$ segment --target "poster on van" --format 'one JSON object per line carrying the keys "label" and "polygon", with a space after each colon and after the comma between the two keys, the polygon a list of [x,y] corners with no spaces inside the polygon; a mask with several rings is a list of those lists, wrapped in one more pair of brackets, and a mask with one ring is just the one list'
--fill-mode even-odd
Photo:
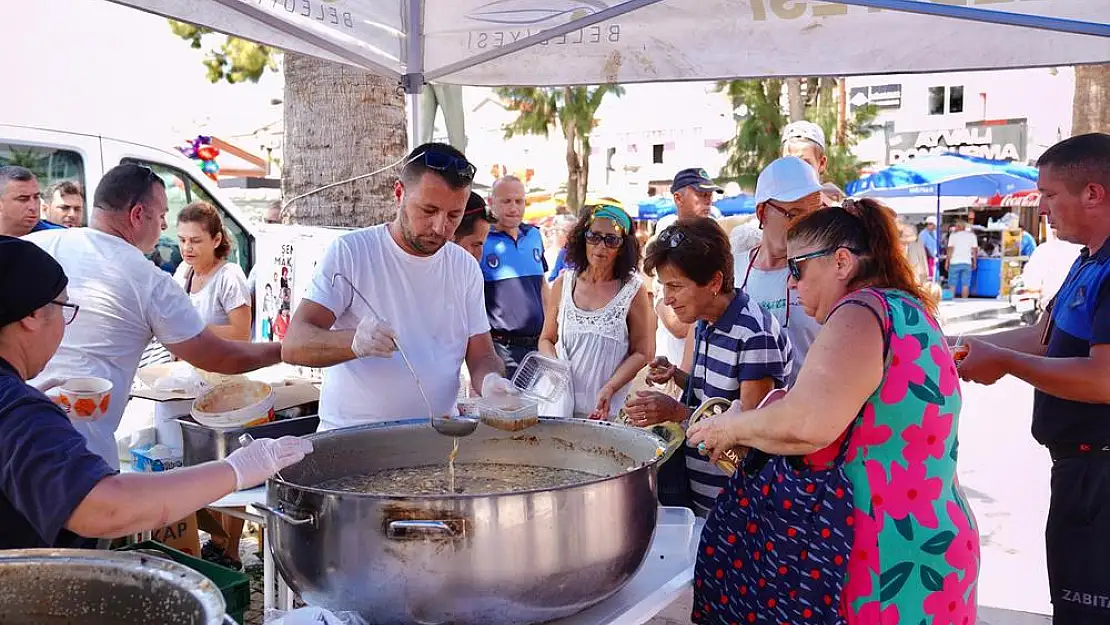
{"label": "poster on van", "polygon": [[261,289],[256,289],[256,305],[259,312],[256,325],[256,340],[263,342],[282,342],[287,332],[293,309],[293,291],[295,284],[295,241],[291,238],[279,241],[260,241],[259,266],[257,274]]}

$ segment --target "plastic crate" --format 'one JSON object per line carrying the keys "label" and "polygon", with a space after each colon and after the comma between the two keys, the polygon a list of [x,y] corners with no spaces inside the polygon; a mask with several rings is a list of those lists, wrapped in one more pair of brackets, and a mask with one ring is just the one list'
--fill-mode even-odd
{"label": "plastic crate", "polygon": [[209,578],[217,586],[225,600],[227,613],[238,623],[243,623],[245,613],[250,605],[250,579],[248,575],[196,558],[158,542],[152,541],[145,541],[120,548],[116,551],[131,551],[141,549],[149,549],[164,553],[176,562],[194,570]]}

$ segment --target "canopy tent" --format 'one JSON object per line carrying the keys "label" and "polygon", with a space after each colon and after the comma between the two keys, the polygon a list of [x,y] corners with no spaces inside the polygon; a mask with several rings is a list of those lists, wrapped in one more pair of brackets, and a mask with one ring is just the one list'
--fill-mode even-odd
{"label": "canopy tent", "polygon": [[[474,85],[560,85],[720,79],[772,76],[834,76],[1080,64],[1110,61],[1110,24],[1106,23],[1106,0],[976,0],[990,9],[919,0],[844,0],[838,3],[771,0],[419,0],[109,0],[287,50],[350,64],[396,78],[415,100],[426,81]],[[713,37],[689,37],[690,33],[702,32],[712,24]],[[813,50],[835,50],[836,54],[813,54]],[[412,128],[420,127],[413,106]]]}

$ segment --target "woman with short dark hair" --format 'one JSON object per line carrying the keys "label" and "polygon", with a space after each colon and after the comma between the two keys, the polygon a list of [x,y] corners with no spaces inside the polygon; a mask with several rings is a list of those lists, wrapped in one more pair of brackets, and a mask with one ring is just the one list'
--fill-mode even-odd
{"label": "woman with short dark hair", "polygon": [[630,217],[619,207],[603,205],[584,213],[568,237],[566,252],[568,269],[556,279],[546,303],[545,321],[539,342],[540,353],[568,360],[571,367],[571,388],[560,405],[544,407],[546,412],[558,416],[611,420],[622,407],[632,379],[649,361],[654,351],[654,323],[647,294],[638,272],[640,246],[634,234]]}
{"label": "woman with short dark hair", "polygon": [[[659,385],[672,380],[683,390],[681,401],[657,391],[642,391],[626,403],[626,412],[634,425],[646,426],[668,421],[684,423],[698,405],[710,398],[738,399],[745,409],[754,408],[772,389],[784,387],[792,371],[792,353],[788,340],[774,317],[734,286],[733,260],[727,235],[714,220],[706,218],[680,220],[666,229],[649,245],[643,269],[662,283],[664,302],[683,323],[695,324],[691,371],[683,371],[662,357],[653,362],[649,380]],[[694,452],[687,451],[685,464],[695,510],[707,515],[720,489],[727,483],[727,475]],[[665,504],[682,504],[684,493],[664,493]]]}
{"label": "woman with short dark hair", "polygon": [[490,231],[491,225],[497,221],[490,212],[484,199],[478,194],[472,191],[468,200],[463,217],[453,236],[453,241],[466,250],[480,262],[482,257],[484,245]]}
{"label": "woman with short dark hair", "polygon": [[[866,199],[812,212],[793,223],[788,235],[787,260],[792,282],[806,311],[823,325],[790,392],[772,404],[750,412],[734,404],[728,412],[699,422],[688,430],[688,440],[714,459],[727,449],[746,448],[751,450],[706,523],[695,571],[695,623],[743,622],[752,613],[758,622],[882,624],[887,623],[975,623],[980,538],[970,507],[958,483],[956,471],[961,394],[955,363],[935,317],[936,305],[917,280],[902,250],[894,212],[877,201]],[[772,576],[776,583],[763,586],[756,581]]]}

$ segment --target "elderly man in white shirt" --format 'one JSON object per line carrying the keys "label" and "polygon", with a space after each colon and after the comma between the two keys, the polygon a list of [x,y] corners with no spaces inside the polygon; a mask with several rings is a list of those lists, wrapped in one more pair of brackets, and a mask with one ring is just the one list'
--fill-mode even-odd
{"label": "elderly man in white shirt", "polygon": [[456,245],[447,245],[464,214],[475,169],[459,151],[445,144],[431,143],[418,146],[406,160],[394,189],[399,211],[393,222],[340,235],[328,248],[294,316],[282,349],[286,363],[325,368],[320,404],[321,430],[428,415],[421,396],[401,357],[396,353],[398,341],[420,378],[420,383],[437,416],[455,413],[460,369],[464,361],[482,396],[513,393],[511,382],[504,378],[504,365],[494,350],[486,311],[482,270],[466,250]]}
{"label": "elderly man in white shirt", "polygon": [[174,355],[203,370],[226,374],[242,373],[280,362],[280,346],[223,340],[207,328],[183,289],[167,274],[143,256],[152,251],[166,225],[167,199],[164,181],[148,167],[124,163],[106,172],[95,192],[89,228],[44,230],[25,237],[55,258],[69,277],[69,301],[80,306],[81,313],[67,329],[58,351],[32,384],[42,390],[70,378],[92,376],[111,380],[113,388],[108,411],[98,421],[73,421],[74,427],[86,437],[88,449],[102,457],[113,468],[120,467],[115,435],[129,398],[129,392],[144,350],[155,337]]}

